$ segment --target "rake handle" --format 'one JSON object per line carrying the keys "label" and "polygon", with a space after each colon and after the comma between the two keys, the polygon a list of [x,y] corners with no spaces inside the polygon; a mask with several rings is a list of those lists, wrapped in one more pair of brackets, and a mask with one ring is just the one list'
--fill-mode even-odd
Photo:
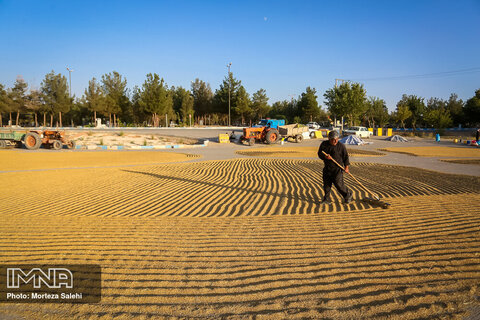
{"label": "rake handle", "polygon": [[378,195],[377,195],[371,191],[366,187],[358,180],[349,172],[347,172],[343,166],[338,163],[335,159],[328,154],[326,153],[322,150],[322,153],[326,156],[330,156],[332,161],[344,171],[348,173],[354,180],[368,192],[373,195],[378,199],[379,199]]}

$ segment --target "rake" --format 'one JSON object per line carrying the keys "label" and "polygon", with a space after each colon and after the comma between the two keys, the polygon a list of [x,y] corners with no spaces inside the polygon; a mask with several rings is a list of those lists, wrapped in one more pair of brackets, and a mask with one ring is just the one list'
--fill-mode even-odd
{"label": "rake", "polygon": [[[349,172],[347,172],[358,184],[370,194],[374,197],[367,197],[361,200],[363,201],[373,205],[378,205],[382,207],[384,209],[390,208],[391,204],[383,201],[381,200],[380,199],[378,195],[371,191],[366,187]],[[335,160],[331,156],[331,160],[344,171],[346,172],[345,168],[341,165]],[[325,156],[329,156],[329,154],[328,154],[323,151],[322,152]]]}

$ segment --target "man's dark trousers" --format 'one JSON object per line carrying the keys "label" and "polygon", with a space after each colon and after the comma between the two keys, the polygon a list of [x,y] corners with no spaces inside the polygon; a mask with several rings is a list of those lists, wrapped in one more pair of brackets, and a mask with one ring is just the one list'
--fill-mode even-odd
{"label": "man's dark trousers", "polygon": [[341,195],[345,198],[347,197],[347,189],[343,181],[343,173],[341,170],[329,171],[325,170],[325,167],[323,171],[324,193],[324,199],[330,199],[330,194],[332,186],[333,183]]}

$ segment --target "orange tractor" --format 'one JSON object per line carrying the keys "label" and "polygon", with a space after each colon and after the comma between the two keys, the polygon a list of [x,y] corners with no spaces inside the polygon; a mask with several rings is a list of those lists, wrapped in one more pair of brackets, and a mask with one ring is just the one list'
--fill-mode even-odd
{"label": "orange tractor", "polygon": [[24,144],[27,149],[38,149],[42,145],[46,148],[57,150],[61,150],[65,144],[68,148],[71,149],[75,148],[75,142],[65,137],[65,131],[51,130],[45,130],[43,131],[37,130],[35,131],[30,131],[25,135],[24,140]]}
{"label": "orange tractor", "polygon": [[35,150],[39,148],[43,145],[45,148],[49,148],[57,150],[62,149],[64,145],[67,145],[69,149],[75,148],[75,142],[67,138],[64,131],[52,130],[39,130],[17,131],[4,131],[0,132],[0,148],[19,147],[22,145],[22,141],[26,148],[30,150]]}
{"label": "orange tractor", "polygon": [[278,127],[285,124],[285,120],[264,119],[260,121],[258,125],[251,127],[243,129],[243,135],[240,139],[241,143],[246,142],[252,147],[256,141],[265,142],[268,144],[273,144],[277,142],[281,137],[279,132]]}

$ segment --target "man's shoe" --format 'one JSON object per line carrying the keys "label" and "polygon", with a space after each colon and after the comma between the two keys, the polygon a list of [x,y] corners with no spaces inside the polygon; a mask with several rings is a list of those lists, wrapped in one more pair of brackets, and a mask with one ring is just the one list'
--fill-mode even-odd
{"label": "man's shoe", "polygon": [[353,198],[353,192],[349,192],[345,200],[345,203],[348,204],[352,202]]}
{"label": "man's shoe", "polygon": [[325,204],[330,205],[331,203],[330,199],[326,199],[324,198],[321,203],[321,204]]}

